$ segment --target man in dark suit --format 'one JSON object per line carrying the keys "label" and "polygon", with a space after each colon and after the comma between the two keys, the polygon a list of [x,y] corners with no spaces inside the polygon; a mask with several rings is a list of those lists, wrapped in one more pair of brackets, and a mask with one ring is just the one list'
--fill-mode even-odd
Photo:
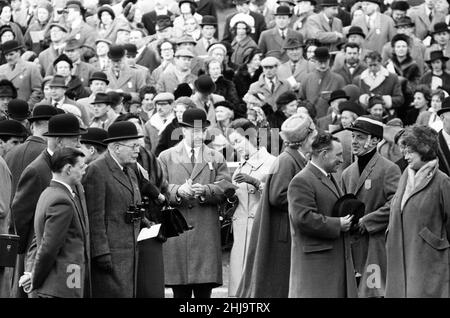
{"label": "man in dark suit", "polygon": [[337,68],[331,69],[336,73],[342,76],[344,80],[346,85],[352,84],[354,79],[362,73],[367,67],[361,63],[360,59],[359,59],[361,47],[355,43],[347,43],[344,45],[345,59],[343,65]]}
{"label": "man in dark suit", "polygon": [[[168,10],[165,0],[156,0],[155,3],[155,8],[154,10],[144,14],[142,17],[142,22],[149,35],[154,35],[156,32],[155,28],[157,20],[157,16],[165,15],[173,19],[173,14],[172,12]],[[209,1],[204,1],[207,2],[211,2]]]}
{"label": "man in dark suit", "polygon": [[[80,128],[78,119],[73,114],[60,114],[52,117],[49,121],[49,126],[48,131],[42,135],[48,138],[48,147],[30,164],[25,169],[19,179],[17,190],[13,199],[11,210],[17,233],[20,237],[18,251],[25,259],[25,270],[30,272],[33,263],[36,250],[33,223],[37,202],[41,194],[50,183],[52,175],[51,174],[50,163],[51,157],[55,151],[64,147],[80,148],[79,136],[85,133],[84,129]],[[81,193],[83,192],[82,188],[77,187],[76,192]],[[20,273],[24,270],[17,269]],[[79,204],[85,204],[84,201]]]}
{"label": "man in dark suit", "polygon": [[342,146],[337,138],[328,133],[319,133],[312,144],[312,158],[305,168],[294,177],[288,188],[288,200],[292,242],[291,255],[291,264],[289,297],[294,298],[315,297],[336,298],[357,297],[355,274],[350,250],[350,241],[347,233],[350,228],[353,216],[348,215],[343,217],[332,216],[333,208],[338,199],[343,195],[342,190],[332,175],[342,162]]}
{"label": "man in dark suit", "polygon": [[[267,28],[266,26],[265,17],[258,13],[251,11],[249,7],[250,0],[233,0],[233,2],[236,6],[238,13],[242,13],[252,16],[255,22],[255,28],[256,29],[252,30],[251,36],[256,43],[258,44],[261,33]],[[231,34],[230,27],[230,21],[237,13],[233,13],[227,17],[225,23],[224,28],[224,32],[223,36],[222,41],[227,41],[231,43],[233,39],[233,35]]]}
{"label": "man in dark suit", "polygon": [[146,36],[144,29],[133,29],[130,33],[130,43],[136,45],[137,50],[137,54],[135,60],[136,64],[147,68],[151,72],[160,65],[160,61],[157,53],[151,50],[146,44],[145,38]]}
{"label": "man in dark suit", "polygon": [[53,176],[49,186],[42,193],[37,203],[34,221],[34,227],[36,235],[37,251],[31,274],[31,291],[35,290],[38,297],[49,298],[80,298],[89,296],[89,269],[90,263],[89,248],[89,227],[85,212],[77,199],[77,195],[85,195],[81,193],[76,193],[74,189],[80,182],[86,167],[84,156],[82,152],[73,148],[65,147],[55,152],[51,159],[51,171]]}
{"label": "man in dark suit", "polygon": [[438,137],[438,151],[439,165],[439,169],[445,173],[450,176],[450,97],[446,97],[442,104],[442,108],[437,113],[440,117],[443,123],[443,129],[439,132]]}
{"label": "man in dark suit", "polygon": [[130,122],[125,121],[112,124],[108,129],[108,138],[103,141],[108,144],[108,150],[95,161],[90,164],[83,180],[83,184],[85,188],[90,227],[91,240],[92,272],[92,297],[136,298],[137,260],[138,255],[137,242],[141,222],[139,216],[132,212],[131,208],[141,202],[141,198],[137,178],[133,170],[129,166],[135,164],[139,153],[140,145],[140,140],[143,136],[138,134],[136,126]]}
{"label": "man in dark suit", "polygon": [[318,128],[325,131],[332,132],[340,127],[340,118],[339,105],[343,102],[348,101],[350,97],[342,90],[336,90],[331,93],[329,103],[330,107],[329,109],[329,113],[325,116],[318,118],[317,123]]}

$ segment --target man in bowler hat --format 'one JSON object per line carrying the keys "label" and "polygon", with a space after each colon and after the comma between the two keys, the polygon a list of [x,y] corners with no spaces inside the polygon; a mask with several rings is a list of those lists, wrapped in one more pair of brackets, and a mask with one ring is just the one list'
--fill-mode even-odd
{"label": "man in bowler hat", "polygon": [[365,203],[365,214],[358,221],[359,233],[353,234],[351,245],[356,272],[361,276],[358,288],[360,297],[384,297],[386,275],[385,234],[389,221],[390,202],[396,191],[401,173],[399,167],[394,163],[380,155],[377,150],[377,145],[383,138],[383,125],[380,121],[364,116],[358,118],[348,129],[352,134],[352,151],[357,159],[342,173],[342,186],[345,193],[352,193],[361,201]]}
{"label": "man in bowler hat", "polygon": [[17,98],[17,90],[12,82],[8,80],[4,79],[0,80],[0,117],[4,119],[8,118],[7,111],[7,106],[9,102],[13,99]]}
{"label": "man in bowler hat", "polygon": [[80,140],[81,145],[81,149],[85,156],[85,161],[87,165],[94,161],[107,150],[107,144],[104,143],[103,140],[107,139],[108,135],[106,130],[99,128],[87,128],[87,133],[83,135]]}
{"label": "man in bowler hat", "polygon": [[139,153],[142,135],[139,135],[136,126],[130,122],[115,122],[108,129],[108,137],[102,142],[108,145],[108,150],[88,166],[83,182],[85,188],[91,236],[92,276],[92,297],[123,298],[136,298],[136,288],[138,257],[138,249],[137,238],[142,220],[133,207],[141,203],[141,197],[137,177],[134,170],[129,167],[136,163]]}
{"label": "man in bowler hat", "polygon": [[[47,148],[32,162],[26,167],[18,181],[17,190],[12,203],[12,214],[17,234],[20,236],[18,252],[25,260],[25,271],[30,272],[34,259],[36,248],[33,223],[37,202],[41,194],[50,183],[52,176],[50,166],[51,158],[55,151],[64,147],[80,148],[79,136],[87,132],[85,129],[81,128],[78,119],[72,114],[58,114],[50,118],[48,125],[48,131],[42,135],[47,138]],[[81,207],[85,208],[84,192],[80,184],[74,190],[78,196],[77,198]]]}
{"label": "man in bowler hat", "polygon": [[159,157],[163,170],[169,184],[168,191],[169,203],[181,212],[194,228],[190,231],[178,237],[169,238],[163,247],[166,286],[172,287],[175,298],[191,298],[193,293],[196,298],[210,298],[213,288],[222,285],[222,265],[221,244],[217,205],[224,200],[223,190],[216,183],[223,180],[231,182],[229,171],[224,158],[220,153],[207,147],[204,143],[206,129],[209,125],[205,111],[201,109],[188,109],[183,114],[181,125],[184,137],[176,146],[162,152]]}
{"label": "man in bowler hat", "polygon": [[438,151],[439,165],[439,169],[445,173],[450,176],[450,97],[447,97],[442,104],[442,107],[437,113],[440,117],[443,123],[443,128],[438,134]]}

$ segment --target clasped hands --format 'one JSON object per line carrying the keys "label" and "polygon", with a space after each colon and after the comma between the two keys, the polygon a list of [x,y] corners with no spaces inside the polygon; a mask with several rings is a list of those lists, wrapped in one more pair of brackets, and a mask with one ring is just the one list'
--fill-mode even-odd
{"label": "clasped hands", "polygon": [[187,181],[178,188],[177,194],[182,198],[189,199],[195,197],[200,197],[206,194],[206,186],[204,185],[198,184],[200,183],[193,184],[191,179],[188,179]]}
{"label": "clasped hands", "polygon": [[[340,217],[340,221],[341,229],[342,232],[346,232],[350,230],[352,223],[352,222],[354,215],[347,215],[343,217]],[[361,218],[358,222],[358,230],[359,234],[364,234],[367,230]]]}

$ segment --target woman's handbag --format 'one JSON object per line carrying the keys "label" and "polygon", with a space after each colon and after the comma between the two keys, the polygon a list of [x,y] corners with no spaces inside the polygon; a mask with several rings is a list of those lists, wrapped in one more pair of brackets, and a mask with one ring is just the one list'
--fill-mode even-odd
{"label": "woman's handbag", "polygon": [[188,225],[186,220],[182,214],[179,210],[168,205],[161,210],[161,226],[159,234],[159,239],[166,239],[172,237],[178,236],[186,231],[193,229],[193,226]]}

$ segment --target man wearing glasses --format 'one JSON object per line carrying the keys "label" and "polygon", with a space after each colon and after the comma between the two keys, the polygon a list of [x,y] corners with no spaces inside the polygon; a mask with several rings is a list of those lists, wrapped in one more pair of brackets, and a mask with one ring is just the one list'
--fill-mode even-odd
{"label": "man wearing glasses", "polygon": [[131,122],[115,122],[108,129],[108,138],[103,141],[108,146],[108,150],[95,161],[90,164],[82,181],[85,188],[88,214],[90,226],[92,270],[92,297],[131,298],[136,296],[137,260],[137,238],[140,228],[140,216],[133,209],[141,200],[137,178],[130,165],[135,164],[138,156],[141,143],[138,140],[144,136],[138,134],[136,126]]}
{"label": "man wearing glasses", "polygon": [[290,84],[284,80],[280,80],[278,76],[278,68],[280,64],[279,60],[276,58],[271,56],[265,58],[261,61],[261,65],[263,68],[263,74],[258,81],[252,84],[249,89],[248,94],[252,94],[257,96],[268,104],[272,106],[274,112],[277,110],[276,101],[281,94],[290,90],[291,88]]}

